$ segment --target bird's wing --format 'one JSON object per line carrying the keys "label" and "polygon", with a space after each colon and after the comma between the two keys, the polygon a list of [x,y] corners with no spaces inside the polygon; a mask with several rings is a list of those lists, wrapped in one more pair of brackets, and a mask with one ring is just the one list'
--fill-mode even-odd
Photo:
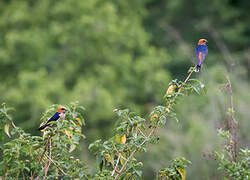
{"label": "bird's wing", "polygon": [[60,117],[60,113],[56,112],[47,122],[48,123],[52,121],[55,121],[59,119]]}
{"label": "bird's wing", "polygon": [[201,65],[204,60],[206,55],[207,55],[208,50],[207,46],[202,45],[198,45],[196,48],[196,54],[197,64],[200,65]]}
{"label": "bird's wing", "polygon": [[197,64],[199,64],[200,60],[199,62],[199,57],[200,51],[198,45],[196,48],[196,53],[195,51],[196,55]]}
{"label": "bird's wing", "polygon": [[202,53],[201,52],[201,57],[200,62],[202,63],[205,59],[206,56],[208,52],[208,49],[206,45],[204,46],[203,46],[201,51]]}

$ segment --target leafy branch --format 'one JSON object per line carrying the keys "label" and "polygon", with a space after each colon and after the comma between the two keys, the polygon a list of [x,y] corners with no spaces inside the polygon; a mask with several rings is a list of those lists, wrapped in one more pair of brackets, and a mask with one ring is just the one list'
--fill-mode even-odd
{"label": "leafy branch", "polygon": [[226,142],[222,151],[218,152],[219,151],[215,151],[214,155],[218,161],[219,165],[218,169],[224,171],[226,177],[230,179],[235,179],[239,180],[244,179],[249,179],[250,175],[249,167],[250,163],[250,151],[246,148],[240,148],[238,153],[237,150],[237,146],[238,142],[237,133],[238,123],[236,119],[235,118],[235,114],[233,102],[233,96],[232,85],[229,76],[226,76],[227,82],[226,87],[229,93],[230,98],[230,102],[227,114],[228,114],[230,118],[228,122],[228,124],[229,130],[218,129],[218,133],[220,137],[221,136]]}
{"label": "leafy branch", "polygon": [[108,140],[103,142],[103,144],[101,140],[98,140],[93,143],[89,145],[89,149],[95,153],[96,157],[100,167],[100,171],[95,175],[96,178],[107,177],[114,177],[115,180],[126,177],[127,178],[132,178],[141,177],[141,168],[143,164],[142,162],[136,162],[135,154],[138,152],[144,152],[147,150],[146,147],[149,143],[153,144],[158,142],[159,138],[155,134],[159,128],[165,125],[168,118],[172,118],[177,120],[176,114],[172,106],[177,103],[177,99],[181,96],[186,95],[195,92],[199,94],[202,92],[206,92],[203,84],[199,81],[195,79],[190,79],[191,75],[195,71],[195,67],[191,67],[188,72],[187,78],[183,81],[174,80],[170,82],[166,94],[164,98],[166,105],[164,106],[160,105],[155,107],[150,114],[149,122],[145,119],[126,109],[124,110],[113,110],[117,113],[120,122],[118,126],[116,127],[114,136]]}
{"label": "leafy branch", "polygon": [[[44,130],[42,136],[32,136],[13,124],[13,122],[7,133],[5,129],[5,133],[8,138],[8,132],[11,136],[11,140],[4,144],[3,158],[0,162],[0,176],[4,179],[14,178],[18,179],[21,175],[23,179],[42,179],[55,179],[61,176],[71,179],[87,177],[85,164],[77,158],[77,159],[72,158],[72,152],[79,147],[79,140],[84,137],[81,130],[85,122],[81,115],[83,108],[76,103],[72,103],[67,106],[67,115],[65,120],[60,120],[54,123],[53,124],[53,128],[49,127]],[[3,105],[0,109],[0,116],[3,117],[3,122],[7,124],[11,124],[11,119],[6,114],[7,108]],[[57,105],[49,108],[49,110],[42,116],[42,121],[46,121],[57,108]]]}

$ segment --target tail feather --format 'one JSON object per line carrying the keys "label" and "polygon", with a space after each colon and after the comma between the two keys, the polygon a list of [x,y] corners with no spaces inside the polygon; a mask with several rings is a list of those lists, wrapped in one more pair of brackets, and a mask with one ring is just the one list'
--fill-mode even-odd
{"label": "tail feather", "polygon": [[47,126],[47,123],[44,124],[40,127],[38,129],[39,131],[43,129]]}
{"label": "tail feather", "polygon": [[201,65],[198,65],[197,63],[196,68],[196,72],[200,72],[201,68]]}

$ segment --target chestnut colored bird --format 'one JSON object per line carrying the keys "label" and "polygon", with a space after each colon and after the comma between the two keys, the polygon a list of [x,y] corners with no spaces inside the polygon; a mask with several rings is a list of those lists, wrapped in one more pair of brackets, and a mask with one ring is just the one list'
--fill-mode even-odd
{"label": "chestnut colored bird", "polygon": [[206,44],[208,41],[205,39],[200,39],[198,42],[198,44],[196,48],[196,60],[197,58],[196,72],[199,72],[201,70],[201,66],[203,62],[204,61],[206,56],[208,52],[208,46]]}
{"label": "chestnut colored bird", "polygon": [[68,110],[64,107],[59,107],[55,114],[45,123],[40,127],[39,126],[38,130],[41,130],[47,127],[51,121],[56,121],[60,118],[64,118],[65,114],[65,112]]}

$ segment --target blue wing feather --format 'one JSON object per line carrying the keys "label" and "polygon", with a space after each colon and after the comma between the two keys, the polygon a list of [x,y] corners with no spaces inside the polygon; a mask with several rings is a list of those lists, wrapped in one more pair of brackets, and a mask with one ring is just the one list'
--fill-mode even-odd
{"label": "blue wing feather", "polygon": [[195,51],[196,55],[197,64],[196,67],[196,71],[199,72],[201,68],[201,65],[205,59],[206,56],[208,52],[208,48],[207,45],[198,45],[196,48],[196,53]]}
{"label": "blue wing feather", "polygon": [[48,123],[49,122],[58,120],[60,118],[60,114],[61,113],[57,112],[46,122]]}
{"label": "blue wing feather", "polygon": [[[200,65],[201,65],[204,60],[206,55],[207,55],[208,51],[208,49],[207,45],[198,45],[196,48],[196,54],[197,64]],[[199,54],[202,53],[201,55],[201,59],[199,58]]]}
{"label": "blue wing feather", "polygon": [[50,125],[48,123],[52,121],[57,121],[60,117],[60,113],[58,112],[56,112],[47,122],[40,127],[39,126],[38,130],[42,130],[43,129],[48,125]]}

